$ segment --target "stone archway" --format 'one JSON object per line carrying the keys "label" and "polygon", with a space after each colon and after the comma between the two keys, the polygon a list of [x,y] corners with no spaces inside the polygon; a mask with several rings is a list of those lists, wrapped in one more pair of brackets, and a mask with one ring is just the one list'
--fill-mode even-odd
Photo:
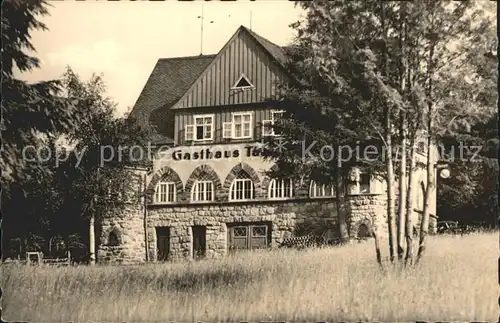
{"label": "stone archway", "polygon": [[221,199],[221,195],[223,190],[221,182],[218,175],[210,166],[206,165],[201,165],[194,169],[187,181],[184,190],[184,201],[190,201],[192,188],[196,180],[209,180],[213,182],[214,186],[214,201],[218,201]]}
{"label": "stone archway", "polygon": [[261,181],[256,171],[250,166],[245,163],[239,163],[233,167],[226,177],[223,187],[225,198],[224,196],[224,200],[228,200],[231,186],[233,180],[237,177],[240,172],[245,172],[249,176],[253,183],[255,192],[255,198],[261,198]]}
{"label": "stone archway", "polygon": [[162,180],[167,180],[175,183],[176,187],[176,194],[180,202],[183,197],[183,185],[182,181],[176,171],[169,167],[170,166],[166,166],[157,171],[147,187],[146,191],[146,195],[148,204],[152,203],[157,184]]}

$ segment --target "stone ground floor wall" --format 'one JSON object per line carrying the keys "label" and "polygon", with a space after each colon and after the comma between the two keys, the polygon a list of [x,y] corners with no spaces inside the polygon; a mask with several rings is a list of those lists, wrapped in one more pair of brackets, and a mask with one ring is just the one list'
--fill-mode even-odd
{"label": "stone ground floor wall", "polygon": [[156,248],[157,243],[155,229],[157,227],[170,227],[170,259],[174,260],[193,257],[192,250],[192,226],[206,226],[206,258],[218,258],[228,253],[228,226],[240,223],[270,223],[270,247],[276,247],[283,237],[290,235],[299,223],[304,223],[308,221],[319,223],[327,227],[336,228],[337,222],[336,206],[335,201],[291,202],[278,202],[262,201],[264,202],[245,204],[245,203],[214,205],[189,205],[177,207],[157,207],[151,208],[148,217],[148,235],[149,257],[152,261],[157,259]]}
{"label": "stone ground floor wall", "polygon": [[[100,236],[95,238],[98,243],[97,262],[112,262],[125,263],[146,262],[145,250],[144,217],[144,207],[131,206],[122,210],[109,214],[102,219],[100,225]],[[110,235],[116,236],[116,241],[111,241]]]}
{"label": "stone ground floor wall", "polygon": [[[337,208],[335,199],[307,200],[242,202],[234,203],[167,205],[152,205],[147,208],[147,215],[145,219],[144,207],[130,207],[106,216],[101,223],[101,232],[97,257],[99,262],[138,263],[158,260],[158,244],[156,231],[158,227],[168,228],[169,261],[173,261],[193,258],[193,226],[205,226],[206,238],[205,258],[220,258],[227,254],[229,249],[228,229],[232,224],[265,223],[269,226],[269,247],[276,247],[283,238],[291,235],[302,224],[315,224],[330,230],[337,238],[338,234]],[[384,195],[347,196],[342,210],[346,215],[350,237],[355,239],[362,224],[376,230],[382,238],[387,235],[386,200]],[[431,228],[435,221],[431,221]]]}

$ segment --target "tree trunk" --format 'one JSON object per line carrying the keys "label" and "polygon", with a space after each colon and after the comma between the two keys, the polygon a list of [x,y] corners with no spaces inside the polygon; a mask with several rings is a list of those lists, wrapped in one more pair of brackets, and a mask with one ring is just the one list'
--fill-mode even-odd
{"label": "tree trunk", "polygon": [[377,263],[379,264],[382,269],[383,267],[381,254],[379,238],[378,234],[377,229],[378,228],[374,227],[372,229],[372,234],[374,238],[374,240],[376,255]]}
{"label": "tree trunk", "polygon": [[[406,201],[407,181],[406,173],[407,171],[407,167],[406,144],[407,146],[406,129],[407,125],[406,118],[406,110],[400,110],[400,119],[399,130],[401,138],[401,149],[399,169],[399,190],[397,234],[397,248],[398,260],[402,261],[404,257],[405,218],[406,209],[405,205]],[[405,12],[405,2],[400,2],[401,36],[401,45],[400,43],[401,51],[401,61],[400,76],[401,92],[402,96],[405,100],[409,99],[406,89],[407,84],[406,84],[408,69],[407,71],[406,54],[406,24],[404,20],[406,15]]]}
{"label": "tree trunk", "polygon": [[386,158],[387,178],[387,217],[389,236],[389,249],[390,261],[393,262],[396,254],[394,239],[396,235],[395,203],[394,196],[394,171],[393,166],[391,134],[390,114],[390,110],[387,108],[386,125],[386,134],[387,154]]}
{"label": "tree trunk", "polygon": [[95,265],[96,261],[95,252],[95,218],[92,214],[89,220],[89,253],[90,255],[89,260],[89,264],[91,265]]}
{"label": "tree trunk", "polygon": [[401,119],[401,128],[400,130],[402,134],[401,151],[401,155],[399,175],[399,195],[398,218],[398,222],[397,231],[398,237],[397,242],[398,246],[397,247],[398,259],[401,260],[404,258],[404,254],[405,250],[404,246],[405,236],[405,220],[406,204],[407,182],[407,178],[406,174],[407,170],[406,163],[406,131],[404,126],[405,122],[404,112],[402,112],[403,115]]}
{"label": "tree trunk", "polygon": [[337,167],[336,185],[335,190],[337,198],[337,202],[336,206],[337,210],[337,213],[339,233],[340,240],[342,244],[346,243],[348,241],[349,237],[347,222],[345,208],[345,196],[344,191],[345,193],[343,182],[343,178],[339,171],[341,170]]}
{"label": "tree trunk", "polygon": [[427,116],[427,162],[426,160],[427,183],[424,200],[424,205],[420,229],[419,245],[417,257],[417,263],[422,257],[426,249],[425,243],[428,231],[430,212],[429,207],[431,195],[434,189],[435,171],[431,149],[432,144],[433,122],[433,86],[432,77],[434,72],[433,68],[434,62],[433,64],[435,43],[431,43],[428,58],[428,68],[427,77],[428,81],[427,94],[428,105]]}
{"label": "tree trunk", "polygon": [[[432,157],[431,147],[432,141],[431,135],[429,133],[427,143],[427,165],[426,169],[427,175],[427,184],[425,192],[423,212],[420,226],[419,249],[418,248],[417,262],[421,259],[425,251],[426,247],[425,243],[428,232],[429,227],[430,209],[430,203],[431,195],[434,191],[435,173],[435,169]],[[433,122],[429,121],[429,125]]]}
{"label": "tree trunk", "polygon": [[[395,212],[394,189],[394,173],[392,153],[392,134],[391,111],[391,107],[387,106],[385,110],[385,136],[387,156],[386,155],[387,179],[387,216],[389,236],[389,247],[390,261],[393,262],[396,253],[394,241],[396,234]],[[387,36],[388,32],[385,19],[385,2],[381,2],[381,20],[382,25],[384,46],[383,65],[383,75],[387,78],[389,74],[388,71],[388,66],[387,49],[388,51]]]}
{"label": "tree trunk", "polygon": [[413,194],[414,182],[413,178],[416,167],[416,155],[415,140],[412,139],[410,149],[410,164],[408,178],[408,185],[406,205],[406,217],[405,230],[406,246],[405,265],[411,265],[413,260],[413,225],[412,221],[413,209]]}

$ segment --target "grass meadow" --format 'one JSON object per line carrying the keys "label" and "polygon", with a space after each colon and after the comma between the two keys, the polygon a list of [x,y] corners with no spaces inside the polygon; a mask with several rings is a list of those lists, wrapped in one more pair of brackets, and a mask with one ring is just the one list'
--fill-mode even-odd
{"label": "grass meadow", "polygon": [[360,243],[338,248],[326,248],[302,251],[286,250],[250,252],[215,260],[169,264],[150,264],[138,266],[123,266],[33,267],[10,265],[2,265],[0,283],[4,291],[3,304],[3,318],[8,321],[15,320],[46,322],[79,321],[134,322],[249,321],[275,321],[279,320],[312,321],[326,320],[403,322],[415,320],[440,321],[498,321],[498,290],[497,278],[498,232],[460,237],[448,236],[430,237],[426,256],[418,266],[402,270],[391,266],[383,271],[376,264],[373,242]]}

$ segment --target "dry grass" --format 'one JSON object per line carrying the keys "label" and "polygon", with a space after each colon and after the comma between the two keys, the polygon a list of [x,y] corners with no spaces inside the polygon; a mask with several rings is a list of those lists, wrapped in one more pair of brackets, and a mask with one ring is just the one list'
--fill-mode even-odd
{"label": "dry grass", "polygon": [[418,267],[404,270],[391,268],[383,272],[375,264],[373,243],[360,244],[339,248],[322,249],[300,252],[291,250],[247,253],[221,260],[173,264],[152,264],[141,266],[105,267],[40,268],[21,266],[3,266],[0,283],[4,290],[3,306],[5,319],[44,322],[81,321],[145,322],[162,321],[218,321],[297,320],[310,321],[327,320],[332,321],[345,320],[384,321],[399,322],[419,319],[431,321],[493,321],[498,319],[498,289],[496,284],[498,248],[498,235],[492,233],[463,237],[430,237],[427,256]]}

